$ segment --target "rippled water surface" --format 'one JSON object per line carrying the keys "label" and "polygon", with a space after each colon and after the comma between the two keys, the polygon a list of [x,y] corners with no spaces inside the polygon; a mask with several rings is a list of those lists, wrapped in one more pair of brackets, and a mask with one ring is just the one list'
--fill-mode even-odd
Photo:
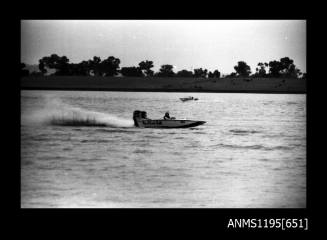
{"label": "rippled water surface", "polygon": [[[170,207],[261,208],[306,207],[306,94],[249,94],[203,93],[101,92],[78,91],[21,91],[21,207]],[[206,124],[197,127],[185,129],[141,129],[133,127],[132,114],[134,110],[146,110],[149,118],[161,118],[168,109],[171,115],[179,119],[204,120]],[[200,99],[197,101],[181,102],[178,98],[191,95]]]}

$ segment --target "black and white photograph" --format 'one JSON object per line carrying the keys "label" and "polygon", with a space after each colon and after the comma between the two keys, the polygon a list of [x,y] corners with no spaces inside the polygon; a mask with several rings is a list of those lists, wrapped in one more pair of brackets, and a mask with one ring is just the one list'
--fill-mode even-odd
{"label": "black and white photograph", "polygon": [[307,107],[306,19],[185,20],[167,19],[64,20],[20,19],[20,207],[25,208],[183,208],[236,209],[240,208],[303,209],[307,207]]}

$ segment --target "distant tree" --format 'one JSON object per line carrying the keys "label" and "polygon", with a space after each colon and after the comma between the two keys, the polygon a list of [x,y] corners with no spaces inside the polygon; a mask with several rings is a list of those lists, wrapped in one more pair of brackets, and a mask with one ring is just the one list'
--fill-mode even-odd
{"label": "distant tree", "polygon": [[287,71],[284,75],[284,76],[292,78],[297,78],[301,76],[302,74],[300,70],[296,68],[297,67],[293,64],[291,65],[290,65]]}
{"label": "distant tree", "polygon": [[90,72],[90,74],[97,76],[102,76],[100,64],[101,62],[101,58],[96,56],[94,56],[93,59],[88,60],[87,64],[89,68]]}
{"label": "distant tree", "polygon": [[39,68],[43,74],[47,72],[46,67],[51,69],[55,69],[57,71],[53,74],[56,75],[69,75],[69,59],[65,56],[60,57],[56,54],[52,54],[51,56],[47,57],[43,57],[43,58],[39,60]]}
{"label": "distant tree", "polygon": [[109,57],[101,62],[100,65],[100,75],[103,76],[114,76],[118,74],[119,73],[119,69],[120,59],[116,58],[112,56]]}
{"label": "distant tree", "polygon": [[197,68],[199,69],[194,69],[194,72],[193,76],[199,78],[206,78],[208,73],[208,70],[207,69]]}
{"label": "distant tree", "polygon": [[102,61],[100,57],[94,56],[93,59],[75,64],[76,63],[69,63],[69,59],[65,56],[60,57],[56,54],[52,54],[51,56],[46,56],[39,60],[39,68],[42,74],[47,73],[47,69],[55,69],[54,75],[75,75],[88,76],[92,74],[98,76],[114,76],[118,74],[119,67],[120,61],[118,58],[111,56],[106,59]]}
{"label": "distant tree", "polygon": [[176,75],[178,77],[193,77],[193,75],[192,71],[189,71],[184,69],[182,70],[177,72]]}
{"label": "distant tree", "polygon": [[143,70],[147,77],[148,76],[153,76],[153,74],[154,72],[150,69],[154,67],[153,62],[154,61],[150,61],[146,60],[147,61],[143,61],[139,63],[139,67],[142,72],[143,72]]}
{"label": "distant tree", "polygon": [[92,62],[95,66],[100,64],[101,62],[101,58],[96,56],[94,56]]}
{"label": "distant tree", "polygon": [[233,78],[237,76],[236,72],[232,72],[231,74],[224,76],[227,78]]}
{"label": "distant tree", "polygon": [[173,65],[165,64],[166,65],[162,65],[158,73],[155,74],[155,76],[162,77],[172,77],[176,74],[173,71]]}
{"label": "distant tree", "polygon": [[88,61],[83,61],[77,64],[70,64],[69,67],[69,75],[80,76],[89,76],[90,74],[91,69],[90,65]]}
{"label": "distant tree", "polygon": [[257,77],[265,77],[267,76],[266,67],[268,67],[268,63],[264,63],[260,62],[256,65],[258,66],[256,69],[256,73],[252,76]]}
{"label": "distant tree", "polygon": [[42,74],[43,75],[47,73],[47,69],[46,71],[45,65],[42,59],[39,60],[39,66],[38,64],[39,69]]}
{"label": "distant tree", "polygon": [[300,70],[296,68],[295,64],[294,66],[294,61],[288,57],[283,57],[285,58],[281,58],[280,61],[275,61],[277,60],[271,61],[269,63],[269,76],[274,77],[281,77],[279,76],[287,77],[296,78],[300,76],[301,74]]}
{"label": "distant tree", "polygon": [[81,74],[79,75],[88,76],[89,76],[91,72],[91,68],[90,63],[89,61],[83,61],[79,63],[77,67],[77,71]]}
{"label": "distant tree", "polygon": [[142,77],[144,76],[142,70],[138,67],[122,67],[120,71],[123,76],[132,77]]}
{"label": "distant tree", "polygon": [[220,78],[221,74],[218,70],[216,70],[213,72],[210,71],[208,74],[208,78]]}
{"label": "distant tree", "polygon": [[281,58],[280,61],[282,68],[282,75],[287,77],[296,78],[301,75],[301,73],[299,69],[298,70],[294,64],[294,61],[288,57],[283,57],[285,58]]}
{"label": "distant tree", "polygon": [[94,56],[93,59],[86,61],[81,62],[79,66],[79,67],[83,74],[87,73],[89,75],[94,74],[92,75],[99,76],[114,76],[118,74],[119,70],[120,59],[111,56],[106,59],[101,61],[101,57]]}
{"label": "distant tree", "polygon": [[221,74],[218,70],[215,70],[213,74],[215,78],[220,78]]}
{"label": "distant tree", "polygon": [[58,67],[59,71],[55,73],[57,74],[55,75],[69,75],[69,60],[66,56],[62,56],[59,60],[58,63]]}
{"label": "distant tree", "polygon": [[283,73],[287,73],[290,68],[291,68],[294,62],[293,60],[288,57],[283,57],[285,58],[281,58],[280,61],[281,66],[282,70]]}
{"label": "distant tree", "polygon": [[247,65],[246,62],[242,61],[240,61],[239,60],[238,65],[234,66],[234,68],[235,70],[238,75],[239,76],[244,77],[248,77],[250,75],[251,71],[250,66]]}
{"label": "distant tree", "polygon": [[20,63],[20,69],[21,77],[26,76],[30,75],[29,74],[29,70],[23,68],[27,67],[26,66],[26,64],[22,63]]}
{"label": "distant tree", "polygon": [[272,77],[278,77],[282,74],[280,73],[282,70],[282,66],[280,62],[275,60],[274,61],[270,61],[269,64],[269,75]]}

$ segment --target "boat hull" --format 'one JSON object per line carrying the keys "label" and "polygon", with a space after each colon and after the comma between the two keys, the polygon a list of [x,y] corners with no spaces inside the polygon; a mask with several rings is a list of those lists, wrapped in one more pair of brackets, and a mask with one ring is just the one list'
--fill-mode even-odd
{"label": "boat hull", "polygon": [[136,119],[138,127],[147,128],[184,128],[195,127],[201,125],[205,123],[205,121],[201,121],[185,120],[164,120],[158,119],[160,120],[141,119]]}
{"label": "boat hull", "polygon": [[182,100],[183,102],[192,100],[196,101],[199,99],[197,98],[191,97],[188,97],[184,98],[180,98],[181,102]]}

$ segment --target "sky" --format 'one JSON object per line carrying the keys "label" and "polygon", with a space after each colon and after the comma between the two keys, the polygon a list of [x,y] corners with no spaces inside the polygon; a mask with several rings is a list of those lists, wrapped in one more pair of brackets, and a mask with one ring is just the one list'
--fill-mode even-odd
{"label": "sky", "polygon": [[103,60],[112,55],[121,60],[120,67],[138,66],[139,61],[150,60],[154,62],[154,71],[158,71],[162,64],[173,64],[175,72],[185,69],[190,70],[201,67],[212,71],[217,69],[225,75],[235,71],[234,67],[238,61],[244,61],[250,66],[253,74],[258,63],[279,60],[283,57],[290,57],[302,72],[306,72],[306,20],[300,20],[21,20],[21,62],[28,64],[38,64],[38,60],[54,53],[60,56],[66,55],[72,64],[98,56]]}

